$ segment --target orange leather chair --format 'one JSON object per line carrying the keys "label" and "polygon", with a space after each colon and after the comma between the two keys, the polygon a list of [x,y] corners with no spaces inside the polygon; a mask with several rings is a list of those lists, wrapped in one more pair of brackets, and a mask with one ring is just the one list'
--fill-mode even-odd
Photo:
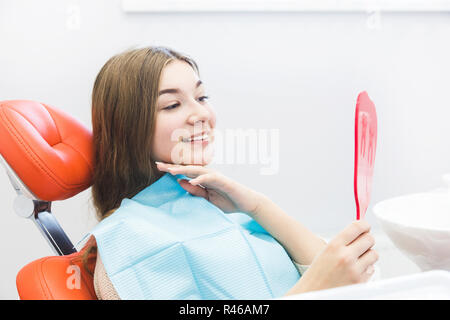
{"label": "orange leather chair", "polygon": [[[15,212],[23,217],[30,219],[35,223],[54,251],[56,255],[39,259],[28,264],[19,271],[16,280],[17,289],[21,299],[97,299],[93,286],[93,275],[83,267],[81,257],[86,247],[77,252],[75,248],[51,212],[52,201],[70,198],[90,186],[93,171],[92,156],[92,133],[79,122],[64,112],[48,105],[34,101],[20,100],[0,101],[0,159],[17,194],[14,204]],[[89,269],[93,271],[95,264],[96,254],[89,256]]]}

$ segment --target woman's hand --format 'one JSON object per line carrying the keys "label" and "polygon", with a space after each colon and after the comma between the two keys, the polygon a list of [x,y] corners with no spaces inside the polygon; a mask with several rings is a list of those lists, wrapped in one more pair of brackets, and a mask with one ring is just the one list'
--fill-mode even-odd
{"label": "woman's hand", "polygon": [[310,266],[297,283],[286,295],[296,294],[306,292],[365,282],[371,277],[374,271],[373,265],[378,259],[378,254],[372,248],[375,243],[373,236],[369,233],[370,229],[370,225],[364,220],[354,221],[332,240],[316,257]]}
{"label": "woman's hand", "polygon": [[168,172],[174,175],[184,175],[192,179],[188,181],[184,179],[179,180],[180,186],[192,195],[202,197],[209,201],[226,213],[236,212],[240,212],[252,215],[255,213],[261,201],[261,194],[236,182],[212,169],[197,165],[179,165],[156,162],[157,166],[160,171]]}

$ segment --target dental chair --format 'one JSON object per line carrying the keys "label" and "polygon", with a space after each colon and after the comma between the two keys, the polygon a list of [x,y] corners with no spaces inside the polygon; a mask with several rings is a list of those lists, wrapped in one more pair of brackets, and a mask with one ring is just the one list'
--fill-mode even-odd
{"label": "dental chair", "polygon": [[83,267],[81,258],[86,246],[78,252],[51,212],[52,201],[67,199],[90,187],[93,172],[92,155],[92,133],[75,119],[60,110],[39,102],[23,100],[0,101],[0,159],[17,194],[14,204],[14,209],[17,214],[34,222],[55,253],[55,256],[48,256],[29,263],[20,270],[16,278],[18,294],[21,299],[46,300],[56,299],[61,300],[82,300],[97,299],[94,289],[92,272],[95,266],[96,254],[89,256],[88,264],[91,273]]}

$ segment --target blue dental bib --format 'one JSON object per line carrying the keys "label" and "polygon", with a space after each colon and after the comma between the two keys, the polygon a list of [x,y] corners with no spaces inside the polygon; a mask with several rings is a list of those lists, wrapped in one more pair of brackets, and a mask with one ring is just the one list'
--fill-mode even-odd
{"label": "blue dental bib", "polygon": [[98,250],[107,273],[121,299],[270,299],[280,297],[293,287],[300,277],[299,272],[282,246],[254,220],[244,213],[225,213],[205,199],[191,195],[182,188],[176,180],[177,176],[166,173],[165,175],[131,199],[124,199],[118,209],[110,216],[101,221],[90,233],[96,238]]}

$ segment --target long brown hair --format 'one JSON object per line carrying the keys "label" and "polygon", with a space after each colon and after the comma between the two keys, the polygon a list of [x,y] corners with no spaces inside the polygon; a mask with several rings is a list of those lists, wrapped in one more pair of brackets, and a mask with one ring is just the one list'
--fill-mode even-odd
{"label": "long brown hair", "polygon": [[[92,115],[94,162],[94,172],[92,190],[92,196],[97,218],[100,221],[114,212],[120,205],[123,198],[131,198],[143,189],[157,180],[160,176],[150,152],[152,139],[154,134],[156,105],[161,74],[164,67],[173,60],[186,61],[199,74],[198,67],[194,60],[187,56],[166,47],[148,47],[137,49],[132,49],[116,55],[109,59],[102,68],[96,78],[92,94]],[[96,253],[95,239],[91,239],[88,243],[83,258],[86,269],[92,274],[87,265],[88,258]]]}

